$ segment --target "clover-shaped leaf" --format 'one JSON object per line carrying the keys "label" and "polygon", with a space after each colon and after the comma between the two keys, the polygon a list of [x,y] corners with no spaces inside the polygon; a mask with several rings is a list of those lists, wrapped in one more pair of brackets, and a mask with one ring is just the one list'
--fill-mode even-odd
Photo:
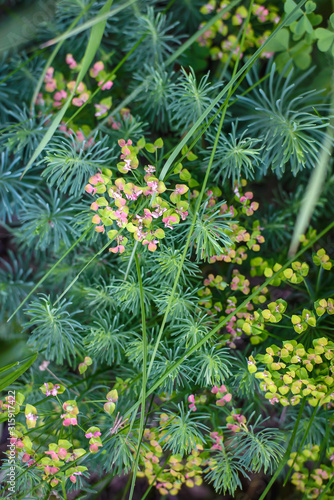
{"label": "clover-shaped leaf", "polygon": [[[334,57],[334,32],[324,28],[317,28],[315,31],[315,35],[318,40],[317,45],[318,49],[322,52],[331,52]],[[334,23],[334,19],[333,15],[332,14],[331,18],[333,17],[333,20],[331,19],[331,24],[333,24]]]}
{"label": "clover-shaped leaf", "polygon": [[[288,15],[295,10],[294,9],[298,6],[297,5],[293,0],[286,0],[285,4],[284,5],[284,10],[287,15]],[[287,25],[289,26],[296,21],[303,15],[303,11],[299,8],[292,17]]]}

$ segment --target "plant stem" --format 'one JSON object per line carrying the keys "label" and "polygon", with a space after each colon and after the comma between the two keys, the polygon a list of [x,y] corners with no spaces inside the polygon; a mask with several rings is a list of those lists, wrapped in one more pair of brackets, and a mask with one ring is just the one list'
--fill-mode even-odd
{"label": "plant stem", "polygon": [[318,295],[318,292],[320,287],[321,277],[322,279],[323,270],[322,266],[320,266],[317,279],[316,286],[315,297],[319,296]]}
{"label": "plant stem", "polygon": [[283,486],[285,486],[290,476],[293,469],[293,467],[300,451],[306,439],[314,419],[318,409],[319,403],[314,409],[314,410],[310,419],[308,425],[301,442],[299,445],[295,458],[294,458],[287,475],[284,481]]}
{"label": "plant stem", "polygon": [[135,260],[137,273],[140,292],[141,313],[142,321],[143,347],[143,372],[142,381],[141,404],[141,410],[139,431],[138,440],[138,445],[135,462],[133,469],[132,479],[130,492],[129,496],[129,500],[131,500],[133,496],[134,488],[136,480],[136,474],[138,466],[140,454],[140,450],[143,432],[145,416],[146,391],[147,377],[147,345],[146,322],[145,308],[144,297],[144,293],[141,274],[140,264],[139,263],[138,255],[136,252],[135,256]]}
{"label": "plant stem", "polygon": [[[198,215],[209,177],[215,154],[217,148],[220,135],[223,125],[229,101],[233,90],[231,86],[225,100],[219,125],[217,131],[205,177],[203,182],[201,191],[195,206],[194,215],[187,238],[181,260],[179,264],[178,270],[172,290],[159,332],[154,348],[148,370],[148,377],[150,375],[155,357],[157,352],[167,319],[171,309],[172,304],[185,259],[190,245],[191,237],[195,228],[196,220]],[[232,79],[234,78],[237,72],[239,62],[246,35],[247,29],[249,23],[252,7],[254,0],[251,0],[247,18],[245,22],[240,48],[233,70]]]}
{"label": "plant stem", "polygon": [[[248,302],[259,295],[264,288],[269,286],[272,281],[283,271],[287,268],[304,253],[318,240],[334,227],[334,221],[325,228],[325,229],[297,253],[295,257],[293,257],[285,264],[271,277],[264,281],[264,283],[258,287],[258,289],[248,296],[243,302],[238,305],[236,309],[223,319],[196,344],[189,349],[186,354],[172,364],[165,372],[151,387],[147,392],[147,397],[162,385],[165,379],[177,368],[183,363],[186,356],[188,357],[200,348],[204,344],[218,331],[230,321],[232,317],[242,310],[246,306]],[[127,411],[126,416],[131,414],[138,407],[138,403],[136,403]]]}
{"label": "plant stem", "polygon": [[70,388],[55,375],[47,366],[46,369],[56,380],[57,380],[65,387],[70,390],[75,394],[80,397],[79,391],[78,393],[75,389],[71,388]]}
{"label": "plant stem", "polygon": [[16,314],[21,308],[24,304],[36,290],[47,278],[67,255],[71,252],[80,241],[86,236],[93,226],[92,224],[73,244],[64,254],[49,270],[33,288],[20,304],[8,319],[7,322],[9,322]]}
{"label": "plant stem", "polygon": [[325,488],[322,492],[320,496],[319,495],[318,500],[321,500],[325,498],[325,495],[327,491],[328,491],[332,484],[334,480],[334,476],[332,476],[330,480],[327,484]]}
{"label": "plant stem", "polygon": [[65,486],[65,481],[66,480],[62,481],[62,488],[64,499],[65,500],[67,500],[67,496]]}
{"label": "plant stem", "polygon": [[290,456],[293,445],[298,428],[306,401],[305,397],[302,401],[301,405],[295,425],[292,433],[285,453],[275,473],[271,479],[265,490],[262,494],[259,500],[264,500],[267,494],[271,488],[277,478],[284,467]]}

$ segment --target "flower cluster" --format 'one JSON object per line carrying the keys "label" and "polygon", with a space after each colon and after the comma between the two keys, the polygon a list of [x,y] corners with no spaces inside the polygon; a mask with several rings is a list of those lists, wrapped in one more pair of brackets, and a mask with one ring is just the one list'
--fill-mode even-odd
{"label": "flower cluster", "polygon": [[246,428],[245,424],[246,424],[247,420],[245,416],[240,413],[232,413],[232,415],[228,416],[226,419],[227,423],[228,422],[226,427],[234,433],[238,433],[243,428],[241,427]]}
{"label": "flower cluster", "polygon": [[[74,448],[73,444],[66,439],[60,439],[55,443],[48,444],[48,450],[41,454],[40,450],[33,450],[33,444],[28,435],[27,435],[17,428],[10,440],[10,443],[15,446],[17,453],[21,458],[23,463],[29,467],[33,467],[36,471],[41,471],[42,475],[42,479],[54,487],[68,478],[72,483],[76,483],[77,477],[87,471],[87,467],[77,465],[76,461],[87,452],[81,448]],[[64,472],[60,468],[71,462],[75,463],[73,467],[68,467]],[[73,451],[69,451],[71,447]]]}
{"label": "flower cluster", "polygon": [[6,396],[4,401],[0,400],[0,416],[2,420],[6,419],[7,421],[8,417],[8,413],[15,414],[15,415],[19,414],[20,410],[20,408],[23,404],[25,399],[25,396],[21,393],[16,391],[15,396]]}
{"label": "flower cluster", "polygon": [[[44,80],[44,87],[46,94],[40,93],[37,99],[37,104],[41,106],[45,104],[54,109],[61,108],[67,99],[75,89],[75,95],[72,99],[72,105],[76,107],[80,107],[90,99],[92,95],[92,91],[88,89],[86,83],[80,82],[76,88],[76,83],[75,79],[68,81],[63,74],[57,71],[52,67],[48,67]],[[109,79],[104,67],[104,63],[98,60],[89,71],[90,76],[96,80],[97,87],[103,91],[110,90],[114,83]],[[102,98],[99,102],[94,104],[96,117],[100,118],[105,116],[110,108],[112,103],[112,99],[109,95],[107,98]],[[66,62],[71,71],[78,72],[80,68],[71,54],[66,54]]]}
{"label": "flower cluster", "polygon": [[[104,233],[106,228],[116,224],[121,230],[125,229],[137,241],[148,247],[149,251],[154,252],[157,248],[159,241],[165,237],[165,232],[161,225],[165,228],[171,229],[188,215],[188,202],[180,198],[189,190],[185,184],[176,184],[169,197],[170,201],[160,196],[167,189],[164,183],[154,175],[156,169],[152,164],[144,167],[145,174],[143,178],[144,183],[140,185],[131,182],[133,176],[136,180],[140,174],[134,172],[139,166],[138,152],[144,147],[150,151],[163,147],[163,143],[160,138],[153,144],[147,144],[141,139],[134,147],[132,141],[118,140],[121,148],[121,161],[117,165],[118,169],[125,177],[118,177],[113,184],[111,180],[112,174],[111,170],[105,169],[90,178],[85,188],[86,192],[93,195],[107,192],[110,202],[103,196],[96,199],[91,205],[91,209],[96,212],[91,221],[96,225],[95,230]],[[116,246],[109,249],[114,253],[123,253],[128,239],[115,229],[109,229],[107,233],[109,238],[116,241]]]}
{"label": "flower cluster", "polygon": [[197,397],[198,396],[194,397],[196,396],[192,394],[189,396],[188,397],[188,403],[190,403],[188,406],[190,410],[194,411],[198,411],[197,410],[196,404],[205,404],[207,399],[205,395],[201,395]]}
{"label": "flower cluster", "polygon": [[[177,495],[183,485],[190,488],[201,485],[203,481],[202,476],[203,472],[202,468],[206,465],[209,454],[203,451],[203,446],[199,444],[184,458],[180,455],[172,455],[164,462],[162,471],[161,461],[163,458],[163,451],[160,443],[165,442],[168,438],[164,438],[164,433],[159,431],[157,428],[153,427],[148,429],[145,429],[143,439],[145,446],[141,451],[141,456],[145,469],[137,473],[137,477],[146,477],[150,483],[154,485],[161,495]],[[166,414],[160,414],[160,425],[162,428],[171,417]]]}
{"label": "flower cluster", "polygon": [[216,386],[213,387],[211,391],[216,397],[217,400],[216,403],[217,406],[225,406],[225,404],[230,402],[232,398],[232,395],[228,390],[225,385],[221,385],[220,389]]}
{"label": "flower cluster", "polygon": [[323,249],[318,250],[316,254],[314,255],[313,256],[313,262],[318,266],[325,270],[331,270],[332,266],[332,262],[331,262],[329,257],[326,253],[325,249],[321,248]]}
{"label": "flower cluster", "polygon": [[[245,227],[239,224],[232,224],[230,228],[232,232],[231,239],[233,243],[231,247],[225,248],[223,254],[211,257],[210,263],[223,262],[221,263],[242,265],[248,258],[247,250],[259,251],[260,245],[264,241],[258,221],[253,221],[253,232],[247,231],[249,218],[259,206],[252,204],[253,193],[249,192],[243,193],[241,189],[246,187],[246,181],[242,180],[239,184],[235,184],[234,191],[234,198],[237,204],[241,203],[243,207],[237,209],[232,205],[223,204],[220,209],[222,213],[230,212],[234,216],[245,217]],[[231,276],[230,283],[226,282],[223,276],[210,273],[204,280],[204,287],[197,292],[201,299],[199,304],[204,306],[210,316],[218,316],[221,321],[224,317],[223,312],[229,315],[237,308],[238,302],[235,292],[239,292],[245,296],[257,290],[258,286],[251,288],[249,279],[236,268],[232,268],[229,272]],[[264,303],[267,299],[268,290],[266,287],[254,300],[249,302],[237,313],[230,318],[225,327],[226,333],[222,334],[229,347],[236,348],[235,341],[241,338],[243,333],[249,336],[252,344],[258,344],[268,336],[264,326],[264,321],[260,321],[258,313],[253,316],[254,304]],[[220,297],[221,291],[230,292],[224,300],[214,301],[215,289]],[[263,262],[261,257],[251,260],[252,268],[255,261]],[[244,242],[247,246],[237,246]],[[253,328],[248,327],[253,323]]]}
{"label": "flower cluster", "polygon": [[[314,406],[333,403],[334,399],[334,343],[324,338],[313,340],[313,348],[306,350],[303,345],[294,340],[283,342],[282,349],[275,345],[266,348],[266,354],[258,354],[255,360],[251,355],[248,362],[248,368],[251,373],[255,373],[255,377],[261,380],[260,385],[261,390],[265,392],[265,398],[273,404],[279,402],[284,406],[298,404],[302,397],[306,397],[309,404]],[[266,365],[264,371],[258,371],[257,361]]]}
{"label": "flower cluster", "polygon": [[[27,429],[18,421],[16,427],[11,432],[10,444],[14,447],[18,459],[29,468],[33,468],[35,472],[40,472],[40,478],[54,487],[61,483],[65,484],[67,478],[74,485],[77,481],[78,476],[87,475],[88,468],[77,464],[77,460],[90,453],[97,454],[103,446],[101,429],[94,425],[85,430],[80,426],[78,421],[80,413],[76,400],[60,401],[58,396],[66,390],[62,384],[53,384],[47,381],[40,388],[41,392],[48,397],[56,397],[56,401],[51,403],[55,411],[50,414],[46,413],[40,408],[38,417],[36,407],[29,404],[25,404],[25,416]],[[58,436],[58,440],[54,441],[54,433],[52,442],[48,444],[48,449],[42,452],[42,445],[39,441],[38,434],[33,442],[31,432],[37,426],[37,431],[45,425],[47,418],[56,422],[62,422]],[[111,415],[115,409],[118,398],[118,390],[112,389],[106,396],[107,401],[103,407],[107,414]],[[15,404],[12,400],[11,408],[15,405],[16,414],[19,414],[24,401],[24,396],[17,392]],[[88,439],[88,446],[78,447],[80,440],[80,430],[84,433],[83,443]],[[1,413],[5,413],[8,404],[0,402]],[[43,372],[49,363],[45,361],[41,366]],[[88,366],[90,358],[86,357],[84,363]],[[123,422],[120,418],[117,423],[119,428]],[[63,414],[57,406],[57,401],[61,406]],[[101,420],[105,422],[105,415]],[[74,431],[78,432],[74,438]]]}
{"label": "flower cluster", "polygon": [[[240,51],[240,46],[238,43],[238,33],[248,14],[248,10],[243,6],[239,6],[234,10],[227,12],[202,35],[198,41],[200,45],[209,48],[211,58],[214,60],[220,60],[224,63],[228,60],[232,51],[232,61],[236,59]],[[241,58],[253,48],[258,49],[271,33],[280,20],[280,16],[276,6],[272,5],[263,6],[260,3],[253,3],[251,23],[249,24],[246,35],[243,51],[240,55]],[[211,0],[199,10],[203,14],[207,14],[220,11],[225,7],[230,4],[230,0],[223,0],[219,2],[215,0]],[[271,52],[263,52],[262,58],[269,58],[274,54]],[[271,23],[271,29],[266,29],[269,23]]]}
{"label": "flower cluster", "polygon": [[260,226],[258,221],[254,221],[251,230],[245,228],[242,223],[248,226],[247,217],[252,216],[259,206],[258,202],[252,201],[253,197],[253,193],[249,191],[242,194],[242,188],[246,186],[247,182],[243,179],[238,185],[236,182],[234,189],[234,199],[237,205],[229,205],[225,203],[220,206],[220,213],[223,215],[229,213],[234,217],[242,218],[246,215],[245,222],[231,224],[230,227],[231,234],[229,236],[232,242],[232,246],[224,248],[222,253],[211,257],[210,260],[211,263],[222,261],[229,263],[234,263],[240,265],[248,258],[247,249],[257,252],[260,250],[260,245],[266,241],[261,233],[263,229]]}
{"label": "flower cluster", "polygon": [[[291,453],[290,458],[287,462],[289,466],[293,466],[294,472],[292,476],[291,482],[295,485],[297,490],[302,492],[308,498],[316,500],[321,496],[324,500],[330,500],[333,496],[333,488],[327,487],[329,481],[334,475],[332,467],[319,462],[321,459],[320,447],[317,445],[309,445],[301,450],[298,454],[295,452]],[[327,457],[333,466],[334,459],[333,448],[327,450]],[[310,471],[309,463],[318,464]],[[326,487],[326,492],[324,491]]]}

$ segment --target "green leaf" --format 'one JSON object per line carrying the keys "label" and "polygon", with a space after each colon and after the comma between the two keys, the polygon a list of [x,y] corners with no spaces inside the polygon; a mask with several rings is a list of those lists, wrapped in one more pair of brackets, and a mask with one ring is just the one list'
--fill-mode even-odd
{"label": "green leaf", "polygon": [[334,32],[332,32],[326,29],[322,28],[317,28],[315,31],[315,35],[318,40],[317,44],[318,48],[321,52],[326,52],[330,50],[332,45],[334,42]]}
{"label": "green leaf", "polygon": [[302,16],[297,23],[294,31],[297,36],[301,36],[306,32],[310,34],[313,32],[313,28],[311,23],[307,17],[308,16]]}
{"label": "green leaf", "polygon": [[[297,5],[293,0],[286,0],[284,6],[284,11],[285,11],[287,15],[289,15],[296,9]],[[296,11],[291,17],[286,25],[289,26],[299,19],[303,14],[303,12],[300,8],[296,10]]]}
{"label": "green leaf", "polygon": [[334,13],[332,14],[331,14],[330,18],[330,22],[333,29],[334,29]]}
{"label": "green leaf", "polygon": [[303,69],[307,69],[310,65],[312,61],[311,56],[312,49],[312,45],[310,45],[304,40],[302,40],[290,49],[290,55],[293,61],[298,68]]}
{"label": "green leaf", "polygon": [[[1,379],[0,384],[0,391],[2,391],[11,384],[24,373],[28,370],[28,369],[35,361],[37,357],[38,353],[35,353],[34,355],[30,357],[27,361],[20,366],[9,374]],[[11,364],[4,367],[1,370],[2,372],[10,369],[14,366]],[[17,362],[16,365],[20,365],[21,362]]]}
{"label": "green leaf", "polygon": [[148,152],[153,153],[156,151],[156,146],[155,148],[154,144],[151,143],[147,143],[145,146],[145,148]]}
{"label": "green leaf", "polygon": [[187,159],[190,161],[193,161],[197,159],[198,158],[194,153],[190,151],[187,155]]}
{"label": "green leaf", "polygon": [[191,175],[189,171],[187,169],[183,169],[180,173],[179,175],[181,180],[185,180],[186,181],[191,179]]}
{"label": "green leaf", "polygon": [[310,14],[312,12],[316,9],[316,3],[310,0],[305,4],[305,10],[306,14]]}
{"label": "green leaf", "polygon": [[283,28],[271,42],[267,45],[267,49],[265,49],[269,52],[278,52],[287,50],[289,47],[289,43],[290,33],[288,29],[287,28]]}

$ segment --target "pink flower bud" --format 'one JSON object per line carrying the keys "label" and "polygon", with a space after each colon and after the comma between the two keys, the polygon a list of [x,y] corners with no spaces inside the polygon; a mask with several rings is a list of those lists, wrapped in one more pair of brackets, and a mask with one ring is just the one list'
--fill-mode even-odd
{"label": "pink flower bud", "polygon": [[90,207],[92,210],[97,211],[99,209],[99,205],[95,202],[93,202]]}
{"label": "pink flower bud", "polygon": [[101,90],[108,90],[113,86],[113,82],[110,80],[108,81],[103,84],[103,81],[100,81],[98,84],[98,86],[101,86]]}
{"label": "pink flower bud", "polygon": [[89,449],[91,453],[97,453],[98,451],[98,447],[103,445],[100,443],[94,443],[90,445]]}

